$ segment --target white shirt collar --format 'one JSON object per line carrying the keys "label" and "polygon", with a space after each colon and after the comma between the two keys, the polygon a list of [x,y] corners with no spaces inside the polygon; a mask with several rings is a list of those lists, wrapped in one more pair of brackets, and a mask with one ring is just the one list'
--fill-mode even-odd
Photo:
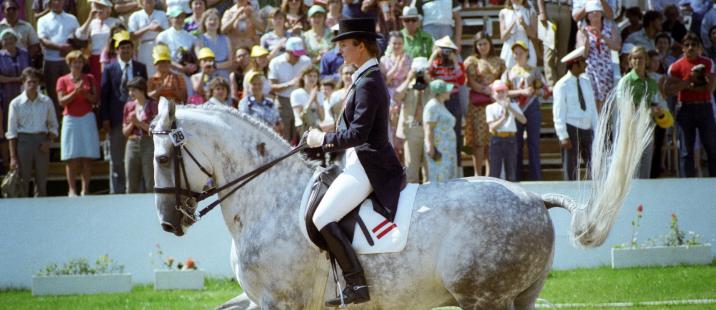
{"label": "white shirt collar", "polygon": [[121,71],[122,70],[124,70],[126,65],[128,64],[130,69],[132,68],[132,63],[131,59],[129,62],[124,62],[118,55],[117,58],[117,62],[119,63]]}
{"label": "white shirt collar", "polygon": [[41,95],[38,90],[35,100],[31,100],[27,95],[26,91],[23,91],[20,95],[20,99],[22,102],[29,103],[33,103],[39,100]]}
{"label": "white shirt collar", "polygon": [[373,66],[378,65],[378,62],[376,58],[372,58],[367,61],[351,75],[353,83],[355,83],[360,75],[369,68]]}

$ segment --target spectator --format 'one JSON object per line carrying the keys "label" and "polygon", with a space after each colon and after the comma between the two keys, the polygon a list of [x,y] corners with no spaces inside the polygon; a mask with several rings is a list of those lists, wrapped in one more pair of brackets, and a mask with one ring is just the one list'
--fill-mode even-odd
{"label": "spectator", "polygon": [[117,33],[122,32],[126,32],[127,30],[125,26],[121,23],[120,23],[111,28],[110,33],[110,37],[107,42],[101,54],[100,58],[100,62],[102,71],[104,71],[109,64],[116,62],[118,55],[115,47],[116,43],[114,37]]}
{"label": "spectator", "polygon": [[155,46],[153,54],[154,60],[153,64],[156,68],[155,74],[150,77],[147,83],[148,96],[153,99],[158,101],[161,96],[180,104],[186,103],[187,99],[187,88],[183,77],[171,72],[171,60],[169,48],[165,45],[159,44]]}
{"label": "spectator", "polygon": [[332,107],[330,100],[333,93],[336,89],[336,81],[329,78],[327,78],[320,81],[321,87],[320,91],[323,95],[324,99],[321,104],[323,108],[324,112],[324,118],[320,125],[322,131],[327,132],[335,131],[335,119],[330,111]]}
{"label": "spectator", "polygon": [[555,84],[553,102],[553,119],[555,131],[560,142],[562,160],[563,180],[577,180],[579,176],[578,158],[581,157],[583,162],[589,168],[591,159],[591,147],[593,139],[593,132],[597,125],[598,114],[595,97],[588,77],[585,73],[587,67],[584,46],[580,46],[561,59],[567,66],[568,72]]}
{"label": "spectator", "polygon": [[[448,36],[434,42],[436,47],[429,61],[429,73],[432,79],[440,79],[452,84],[451,93],[449,98],[444,104],[447,109],[451,112],[455,119],[455,134],[457,138],[456,149],[456,157],[460,158],[462,146],[462,122],[463,112],[459,97],[459,89],[465,82],[465,72],[463,64],[458,60],[457,51],[457,47]],[[460,161],[455,162],[460,166]]]}
{"label": "spectator", "polygon": [[31,24],[19,18],[18,10],[19,8],[17,0],[3,0],[2,5],[4,17],[0,23],[0,33],[6,29],[13,29],[18,34],[17,47],[27,50],[32,59],[41,54],[40,42],[37,33]]}
{"label": "spectator", "polygon": [[583,21],[585,18],[587,13],[586,8],[588,5],[597,6],[601,8],[603,12],[604,16],[607,21],[613,21],[615,18],[615,10],[617,7],[617,0],[573,0],[572,3],[572,17],[574,21],[578,23],[579,28],[583,27]]}
{"label": "spectator", "polygon": [[[320,59],[320,73],[321,79],[329,78],[334,80],[335,82],[339,82],[340,78],[339,68],[343,65],[344,61],[343,57],[340,53],[338,43],[335,43],[333,48],[327,51]],[[336,25],[331,29],[334,33],[334,35],[338,33],[338,26]]]}
{"label": "spectator", "polygon": [[230,74],[231,95],[237,102],[244,97],[244,76],[248,73],[250,62],[250,52],[248,48],[243,47],[236,49],[235,56],[235,63],[238,65],[235,71]]}
{"label": "spectator", "polygon": [[345,105],[345,101],[349,91],[352,85],[352,76],[355,72],[357,68],[354,65],[344,64],[337,70],[340,74],[340,79],[336,87],[336,89],[331,95],[329,99],[330,109],[326,110],[326,114],[331,116],[326,116],[338,121],[339,116]]}
{"label": "spectator", "polygon": [[302,37],[306,46],[308,55],[313,61],[317,64],[323,54],[333,47],[333,43],[331,41],[333,35],[331,30],[325,26],[326,11],[321,5],[314,5],[309,9],[308,14],[311,28],[304,32],[303,31]]}
{"label": "spectator", "polygon": [[222,77],[215,77],[210,81],[208,86],[209,90],[208,94],[209,98],[205,104],[213,104],[222,105],[230,107],[236,108],[236,105],[232,99],[229,95],[229,82]]}
{"label": "spectator", "polygon": [[101,75],[101,66],[100,59],[103,49],[107,44],[110,38],[110,29],[120,22],[117,18],[109,17],[112,7],[112,3],[107,0],[92,0],[90,3],[92,8],[90,12],[90,17],[85,22],[75,33],[77,38],[83,40],[90,40],[91,54],[89,58],[89,64],[90,72],[94,78],[100,79]]}
{"label": "spectator", "polygon": [[[451,0],[435,0],[431,1],[425,0],[419,0],[415,2],[415,6],[424,17],[423,22],[423,30],[432,35],[435,40],[447,36],[454,38],[458,52],[462,45],[462,21],[460,13],[461,7],[458,2]],[[536,22],[535,27],[536,30]]]}
{"label": "spectator", "polygon": [[494,48],[490,39],[489,35],[481,31],[476,34],[474,38],[474,54],[467,58],[465,65],[467,72],[467,84],[470,89],[470,101],[467,106],[465,136],[465,141],[467,145],[471,147],[473,155],[473,166],[475,170],[475,176],[483,175],[482,170],[484,165],[487,170],[484,175],[489,175],[489,163],[485,164],[488,159],[489,133],[486,117],[486,106],[493,102],[491,85],[496,80],[500,79],[506,68],[503,60],[494,54]]}
{"label": "spectator", "polygon": [[327,0],[326,3],[327,3],[328,11],[326,19],[326,26],[331,29],[333,26],[338,25],[338,21],[344,18],[342,11],[342,0]]}
{"label": "spectator", "polygon": [[[271,91],[271,87],[270,83],[266,77],[268,73],[268,69],[269,61],[268,59],[269,51],[260,46],[256,45],[251,49],[249,68],[248,66],[248,71],[256,71],[260,73],[265,78],[261,79],[264,84],[263,88],[263,92],[264,96],[269,96]],[[252,89],[249,81],[244,78],[243,85],[243,97],[252,95]]]}
{"label": "spectator", "polygon": [[684,35],[688,32],[685,26],[680,20],[681,17],[678,8],[674,5],[668,5],[664,11],[664,15],[665,19],[662,25],[662,30],[670,34],[672,38],[678,42],[680,42]]}
{"label": "spectator", "polygon": [[215,56],[210,48],[204,47],[199,50],[198,56],[200,71],[193,75],[192,75],[191,79],[193,91],[193,95],[189,98],[188,103],[198,105],[203,104],[208,98],[208,84],[214,77],[220,76],[216,73]]}
{"label": "spectator", "polygon": [[16,31],[11,28],[7,28],[0,32],[0,37],[3,49],[0,50],[0,119],[0,132],[2,135],[0,141],[0,157],[3,163],[1,168],[4,172],[10,162],[8,145],[4,140],[4,128],[8,123],[8,112],[10,101],[22,93],[22,88],[23,80],[21,76],[22,69],[30,66],[30,57],[27,51],[21,48],[16,45],[20,36]]}
{"label": "spectator", "polygon": [[269,63],[269,70],[268,77],[271,83],[271,90],[277,94],[278,108],[284,128],[283,137],[290,142],[293,138],[297,138],[295,126],[295,120],[290,98],[291,93],[299,82],[300,78],[300,72],[305,68],[311,65],[311,60],[307,57],[303,43],[300,37],[292,37],[287,40],[286,45],[287,52],[282,55],[275,58]]}
{"label": "spectator", "polygon": [[403,34],[406,53],[412,58],[423,57],[430,57],[433,47],[433,37],[428,33],[421,29],[421,24],[422,16],[420,15],[415,7],[407,6],[403,8],[403,13],[401,17],[403,28],[400,32]]}
{"label": "spectator", "polygon": [[171,27],[158,34],[156,42],[168,46],[170,53],[172,66],[175,72],[185,77],[195,73],[197,68],[193,54],[193,46],[196,38],[184,29],[186,15],[180,7],[172,7],[167,11],[167,15],[171,23]]}
{"label": "spectator", "polygon": [[279,9],[274,9],[269,14],[269,19],[272,25],[272,30],[262,35],[260,39],[260,46],[270,51],[269,57],[269,61],[284,52],[285,43],[287,39],[287,34],[285,26],[286,18],[284,13]]}
{"label": "spectator", "polygon": [[300,0],[283,0],[280,8],[286,17],[286,28],[290,33],[288,37],[294,36],[298,36],[303,30],[308,28],[307,16],[306,15],[308,9],[304,1]]}
{"label": "spectator", "polygon": [[282,132],[281,127],[281,120],[277,110],[274,105],[273,101],[266,97],[264,95],[262,91],[264,83],[264,77],[260,72],[252,71],[246,77],[246,81],[249,83],[252,93],[256,93],[256,95],[246,96],[239,102],[239,109],[240,111],[253,117],[262,122],[268,126],[273,128],[279,134]]}
{"label": "spectator", "polygon": [[199,25],[203,15],[207,8],[207,0],[190,0],[189,4],[191,8],[191,15],[185,19],[184,29],[192,35],[196,37],[200,35]]}
{"label": "spectator", "polygon": [[433,96],[426,82],[427,59],[424,57],[413,59],[407,79],[399,86],[394,95],[396,99],[401,102],[400,111],[394,145],[398,153],[403,155],[407,182],[410,183],[422,183],[426,181],[428,176],[427,167],[427,158],[425,153],[424,144],[425,134],[423,124],[423,111],[428,102]]}
{"label": "spectator", "polygon": [[[658,100],[659,92],[657,81],[650,78],[647,74],[647,68],[648,54],[645,48],[641,46],[636,46],[632,50],[629,56],[629,62],[632,69],[628,74],[621,78],[616,89],[623,91],[629,91],[633,102],[640,108],[649,108],[652,116],[659,127],[664,128],[672,127],[673,119],[664,101]],[[654,145],[653,141],[645,149],[641,159],[638,175],[639,178],[651,178],[652,160],[654,150]],[[659,103],[663,104],[660,107]]]}
{"label": "spectator", "polygon": [[385,78],[385,82],[391,97],[392,98],[395,91],[406,79],[412,63],[412,58],[405,53],[403,37],[401,33],[394,31],[389,34],[389,47],[384,55],[380,60],[380,66]]}
{"label": "spectator", "polygon": [[[507,0],[503,9],[499,12],[500,37],[503,42],[503,46],[512,46],[519,41],[525,43],[528,49],[528,65],[535,68],[537,64],[537,55],[532,40],[537,40],[537,18],[530,9],[528,2],[525,0]],[[515,63],[511,50],[506,48],[502,48],[500,56],[505,62],[506,66],[511,68]]]}
{"label": "spectator", "polygon": [[320,90],[318,70],[312,66],[308,66],[301,71],[298,82],[298,87],[291,92],[290,99],[294,114],[296,129],[299,137],[310,129],[315,128],[320,129],[320,124],[324,118],[325,114],[323,108],[324,96]]}
{"label": "spectator", "polygon": [[5,137],[9,140],[10,158],[10,169],[18,169],[22,180],[21,193],[23,197],[28,194],[30,178],[34,178],[34,197],[46,196],[46,184],[49,162],[49,151],[51,141],[57,138],[58,124],[53,102],[49,98],[38,91],[41,73],[36,69],[29,67],[24,69],[22,75],[24,92],[10,102],[8,128]]}
{"label": "spectator", "polygon": [[662,32],[662,13],[655,11],[648,11],[644,14],[642,23],[643,27],[642,29],[629,35],[624,43],[630,43],[634,45],[639,45],[644,46],[647,50],[656,50],[655,43],[655,39],[658,33]]}
{"label": "spectator", "polygon": [[137,77],[142,77],[146,82],[147,72],[145,65],[140,62],[133,60],[134,46],[128,31],[117,32],[113,37],[117,51],[117,61],[107,65],[102,73],[101,86],[101,117],[103,129],[108,136],[110,152],[110,194],[117,194],[124,193],[126,189],[125,166],[125,146],[126,142],[123,132],[123,115],[125,103],[129,100],[128,82]]}
{"label": "spectator", "polygon": [[599,6],[591,5],[592,2],[588,2],[585,10],[587,14],[586,26],[577,34],[577,46],[587,46],[587,73],[592,84],[592,88],[594,92],[598,108],[601,109],[602,104],[606,101],[608,95],[615,85],[613,64],[611,58],[612,50],[619,51],[621,48],[621,40],[617,34],[618,30],[614,23],[604,23],[604,17],[603,12]]}
{"label": "spectator", "polygon": [[518,155],[519,145],[515,137],[517,128],[515,119],[524,125],[527,121],[521,109],[516,102],[512,101],[508,98],[508,87],[503,81],[497,80],[492,84],[493,94],[495,102],[486,107],[486,119],[491,134],[489,148],[489,177],[499,178],[504,173],[505,179],[512,182],[518,181],[518,168],[517,162],[521,159]]}
{"label": "spectator", "polygon": [[[50,0],[49,4],[51,11],[39,19],[37,23],[38,36],[44,48],[44,69],[43,73],[45,86],[47,91],[47,95],[52,99],[55,104],[55,110],[58,114],[59,109],[55,87],[57,79],[65,74],[69,73],[69,69],[63,57],[73,49],[69,41],[79,26],[77,19],[73,15],[63,12],[63,0]],[[55,118],[61,118],[59,114]]]}
{"label": "spectator", "polygon": [[[221,19],[221,33],[225,34],[229,39],[232,48],[236,48],[241,47],[250,48],[259,42],[256,33],[264,33],[264,25],[259,15],[259,13],[255,12],[248,0],[237,0],[235,4],[226,11]],[[212,50],[217,51],[212,46]]]}
{"label": "spectator", "polygon": [[700,55],[702,47],[698,36],[689,32],[682,41],[684,56],[671,65],[668,71],[669,76],[665,89],[669,91],[667,95],[678,93],[678,100],[681,106],[677,114],[677,122],[683,138],[680,153],[682,157],[681,163],[683,174],[687,177],[695,177],[694,158],[694,149],[697,129],[703,146],[709,159],[708,164],[710,177],[716,176],[716,138],[716,125],[714,121],[712,94],[716,85],[716,78],[712,61],[706,57]]}
{"label": "spectator", "polygon": [[[147,96],[147,83],[144,78],[137,76],[132,79],[127,85],[131,100],[126,103],[123,110],[123,127],[122,132],[127,139],[125,155],[127,181],[126,185],[127,193],[148,193],[153,191],[154,187],[153,162],[153,141],[149,133],[149,125],[158,112],[157,102]],[[143,190],[141,190],[143,184]]]}
{"label": "spectator", "polygon": [[219,30],[221,26],[219,12],[214,9],[209,9],[203,14],[200,26],[200,34],[195,43],[195,51],[198,55],[202,48],[207,47],[213,52],[214,56],[216,75],[221,76],[228,80],[229,78],[229,72],[234,65],[231,53],[231,42],[228,37],[219,33]]}
{"label": "spectator", "polygon": [[99,94],[96,79],[90,74],[83,74],[82,69],[88,63],[80,50],[71,51],[65,58],[70,68],[70,74],[63,76],[58,79],[56,87],[60,105],[63,109],[63,114],[61,134],[61,160],[67,161],[66,172],[69,190],[67,195],[72,198],[78,195],[76,188],[76,178],[79,172],[82,182],[80,195],[84,196],[89,193],[89,189],[91,173],[91,160],[99,158],[99,136],[97,130],[97,124],[93,108],[98,104]]}
{"label": "spectator", "polygon": [[627,19],[629,23],[621,32],[621,41],[625,41],[627,37],[631,34],[640,30],[644,27],[641,22],[643,15],[640,7],[636,6],[635,7],[631,7],[626,10],[625,14]]}
{"label": "spectator", "polygon": [[[658,93],[654,98],[658,106],[663,107],[667,107],[670,111],[673,106],[674,97],[669,97],[669,102],[664,95],[666,93],[664,89],[665,75],[666,70],[663,69],[663,65],[659,54],[655,51],[648,51],[647,73],[648,77],[656,82],[658,86]],[[657,125],[654,129],[654,137],[653,150],[657,150],[653,153],[651,171],[651,178],[658,178],[665,169],[662,160],[662,151],[666,137],[667,130]],[[672,118],[672,124],[668,127],[673,127],[673,115]]]}
{"label": "spectator", "polygon": [[716,25],[715,25],[710,28],[710,29],[708,33],[708,40],[711,44],[710,47],[706,48],[705,54],[710,58],[713,60],[716,60],[716,45],[714,44],[716,41]]}
{"label": "spectator", "polygon": [[541,114],[539,96],[541,95],[544,83],[539,69],[532,67],[527,64],[528,51],[527,43],[518,40],[511,48],[516,64],[509,70],[505,72],[504,78],[509,88],[508,95],[520,108],[526,119],[526,123],[522,122],[516,124],[517,162],[517,178],[521,180],[521,172],[523,171],[522,156],[524,137],[524,132],[527,131],[527,145],[529,156],[529,174],[530,180],[542,180],[540,152],[539,150],[540,144]]}
{"label": "spectator", "polygon": [[427,178],[429,182],[441,182],[456,178],[458,177],[458,159],[457,155],[454,151],[457,145],[456,136],[454,129],[456,123],[456,119],[452,113],[447,109],[445,104],[449,100],[454,84],[438,79],[436,79],[430,82],[430,89],[433,96],[425,106],[422,119],[424,120],[425,152],[427,155],[427,166],[428,174]]}
{"label": "spectator", "polygon": [[674,62],[679,58],[674,56],[672,43],[672,39],[670,35],[666,33],[661,33],[656,36],[655,43],[657,53],[660,57],[660,61],[663,67],[660,72],[666,72],[666,68],[667,68]]}
{"label": "spectator", "polygon": [[[700,37],[703,43],[705,49],[710,49],[714,43],[711,42],[709,34],[711,29],[716,25],[716,9],[710,9],[704,16],[702,22],[699,29]],[[681,42],[678,39],[677,42]]]}
{"label": "spectator", "polygon": [[[152,52],[155,44],[157,35],[161,32],[169,27],[169,23],[165,12],[155,9],[156,0],[138,0],[142,9],[131,14],[128,24],[128,29],[132,36],[132,39],[139,42],[137,58],[140,63],[147,64],[151,64],[153,60]],[[147,72],[149,76],[153,76],[156,70],[153,65],[147,65]]]}

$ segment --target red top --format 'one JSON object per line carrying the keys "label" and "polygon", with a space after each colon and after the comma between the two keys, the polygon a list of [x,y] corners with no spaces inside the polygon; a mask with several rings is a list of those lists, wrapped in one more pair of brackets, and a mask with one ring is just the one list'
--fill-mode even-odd
{"label": "red top", "polygon": [[[82,74],[83,83],[82,87],[83,91],[78,94],[74,97],[74,100],[65,106],[63,111],[63,115],[68,115],[78,117],[80,117],[92,111],[92,105],[82,93],[84,92],[89,93],[92,91],[92,85],[96,85],[94,77],[90,74]],[[76,86],[73,82],[71,73],[57,79],[56,90],[59,95],[60,91],[66,95],[74,91]],[[95,86],[95,90],[100,89]]]}
{"label": "red top", "polygon": [[[712,60],[707,57],[699,56],[693,60],[690,60],[686,57],[682,57],[671,65],[668,73],[670,76],[684,80],[688,80],[691,76],[691,71],[693,67],[699,64],[705,65],[704,73],[710,74],[714,74],[714,68]],[[683,103],[696,102],[711,102],[711,93],[707,91],[695,91],[688,89],[681,90],[678,95],[678,101]]]}
{"label": "red top", "polygon": [[[150,98],[146,98],[145,104],[140,113],[136,112],[138,104],[135,99],[127,102],[124,107],[123,116],[123,124],[130,124],[130,115],[133,114],[137,113],[137,117],[141,121],[146,123],[150,123],[158,113],[158,106],[157,102]],[[131,135],[138,136],[148,135],[147,132],[135,126],[134,130],[133,130]]]}
{"label": "red top", "polygon": [[439,58],[433,61],[429,68],[429,72],[431,76],[435,79],[436,78],[443,80],[446,82],[454,84],[451,94],[459,92],[459,87],[465,83],[466,79],[465,73],[465,69],[463,63],[458,62],[456,66],[452,66],[448,67],[442,64]]}

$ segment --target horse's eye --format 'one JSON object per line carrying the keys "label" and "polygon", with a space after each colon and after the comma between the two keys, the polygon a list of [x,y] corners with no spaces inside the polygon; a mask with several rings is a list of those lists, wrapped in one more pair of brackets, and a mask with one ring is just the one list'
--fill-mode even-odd
{"label": "horse's eye", "polygon": [[165,164],[169,162],[169,157],[165,155],[161,155],[163,156],[159,156],[155,159],[161,164]]}

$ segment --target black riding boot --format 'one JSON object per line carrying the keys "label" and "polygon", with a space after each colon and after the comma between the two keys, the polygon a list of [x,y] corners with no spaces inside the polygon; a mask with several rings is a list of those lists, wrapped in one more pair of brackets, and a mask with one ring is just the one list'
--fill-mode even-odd
{"label": "black riding boot", "polygon": [[[337,223],[333,222],[324,227],[320,232],[327,244],[329,250],[335,258],[343,273],[344,278],[346,282],[346,287],[343,291],[343,303],[348,304],[354,303],[356,304],[366,302],[370,300],[368,288],[361,265],[351,244]],[[331,299],[324,304],[328,307],[337,307],[341,305],[341,298]]]}

